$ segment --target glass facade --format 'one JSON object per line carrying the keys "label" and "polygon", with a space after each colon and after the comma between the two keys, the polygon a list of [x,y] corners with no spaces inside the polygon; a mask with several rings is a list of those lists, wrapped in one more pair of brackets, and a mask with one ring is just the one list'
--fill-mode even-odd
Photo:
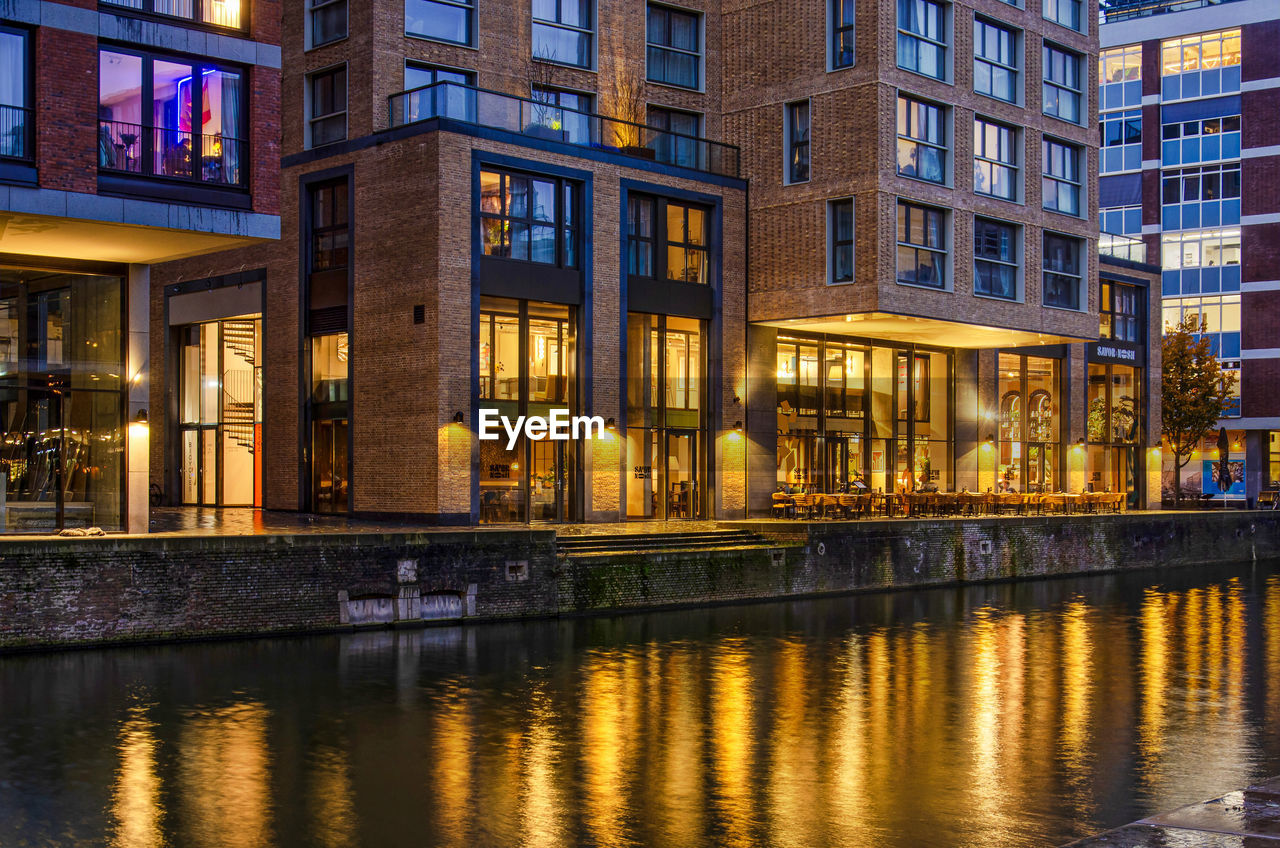
{"label": "glass facade", "polygon": [[1122,492],[1128,493],[1130,508],[1137,507],[1139,449],[1143,443],[1142,369],[1126,365],[1090,363],[1088,367],[1087,403],[1088,478],[1086,484],[1089,491]]}
{"label": "glass facade", "polygon": [[1003,353],[998,354],[998,423],[996,469],[996,490],[1000,492],[1032,493],[1062,490],[1060,463],[1060,364],[1058,359]]}

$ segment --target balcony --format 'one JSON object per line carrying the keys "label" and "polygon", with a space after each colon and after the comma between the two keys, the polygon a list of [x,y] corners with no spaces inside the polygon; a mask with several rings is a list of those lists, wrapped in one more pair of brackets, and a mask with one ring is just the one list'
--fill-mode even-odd
{"label": "balcony", "polygon": [[1118,234],[1113,234],[1102,232],[1099,237],[1098,248],[1101,255],[1123,260],[1146,263],[1146,245],[1143,240]]}
{"label": "balcony", "polygon": [[1125,20],[1220,5],[1235,0],[1103,0],[1099,8],[1099,23],[1112,23]]}
{"label": "balcony", "polygon": [[639,159],[735,178],[740,174],[740,153],[736,146],[659,129],[594,113],[580,112],[529,99],[443,81],[392,95],[389,99],[390,126],[399,127],[437,118],[442,118],[542,139],[625,155]]}
{"label": "balcony", "polygon": [[[100,171],[140,176],[169,178],[209,186],[244,188],[243,170],[245,141],[218,134],[206,134],[113,121],[99,121],[98,155]],[[193,150],[200,153],[193,158]]]}
{"label": "balcony", "polygon": [[27,160],[32,159],[31,131],[32,125],[30,118],[31,110],[23,107],[0,104],[0,158]]}

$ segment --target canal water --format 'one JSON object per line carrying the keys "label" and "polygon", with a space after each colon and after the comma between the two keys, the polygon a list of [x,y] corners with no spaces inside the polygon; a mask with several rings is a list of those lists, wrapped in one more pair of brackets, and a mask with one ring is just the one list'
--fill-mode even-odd
{"label": "canal water", "polygon": [[508,846],[1049,846],[1280,774],[1280,571],[1260,565],[1082,578],[590,619],[0,657],[0,846],[14,846]]}

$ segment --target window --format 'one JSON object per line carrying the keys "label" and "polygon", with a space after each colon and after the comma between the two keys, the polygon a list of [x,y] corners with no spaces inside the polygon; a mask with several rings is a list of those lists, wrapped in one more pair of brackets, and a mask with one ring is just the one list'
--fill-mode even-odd
{"label": "window", "polygon": [[1146,291],[1138,287],[1112,281],[1102,280],[1101,285],[1100,310],[1100,338],[1136,343],[1141,340],[1141,295]]}
{"label": "window", "polygon": [[1017,101],[1017,80],[1018,74],[1017,35],[1013,30],[979,18],[975,18],[974,45],[975,62],[974,67],[974,88],[976,92],[1012,103]]}
{"label": "window", "polygon": [[1191,71],[1212,70],[1241,64],[1241,30],[1230,30],[1165,40],[1161,45],[1162,67],[1162,76],[1169,76]]}
{"label": "window", "polygon": [[974,192],[1016,202],[1018,194],[1018,158],[1017,129],[982,118],[974,118]]}
{"label": "window", "polygon": [[[1188,317],[1197,316],[1204,323],[1204,331],[1197,336],[1207,336],[1210,340],[1214,354],[1220,357],[1234,359],[1240,357],[1241,341],[1241,294],[1231,294],[1200,297],[1164,298],[1162,302],[1162,320],[1166,329],[1177,325]],[[1226,362],[1223,367],[1230,367]]]}
{"label": "window", "polygon": [[344,178],[309,186],[311,232],[310,247],[310,271],[315,272],[346,268],[349,263],[349,212],[348,181]]}
{"label": "window", "polygon": [[1167,166],[1241,158],[1241,117],[1237,115],[1217,118],[1162,124],[1161,164]]}
{"label": "window", "polygon": [[344,140],[347,136],[347,78],[346,65],[312,74],[308,79],[309,98],[308,111],[309,141],[312,148]]}
{"label": "window", "polygon": [[942,3],[925,0],[897,0],[897,67],[939,79],[944,79],[946,75],[945,55],[946,47],[946,8]]}
{"label": "window", "polygon": [[594,28],[592,0],[532,0],[532,54],[535,59],[590,69],[594,63]]}
{"label": "window", "polygon": [[569,268],[578,267],[579,238],[578,185],[564,180],[483,169],[481,173],[480,206],[483,255]]}
{"label": "window", "polygon": [[1082,57],[1078,54],[1045,43],[1044,51],[1043,113],[1073,123],[1080,123],[1082,114]]}
{"label": "window", "polygon": [[697,14],[651,4],[647,8],[647,79],[654,82],[695,89],[701,85],[701,46],[700,19]]}
{"label": "window", "polygon": [[225,28],[242,29],[244,22],[241,15],[241,2],[237,0],[102,0],[102,2],[154,14],[180,18]]}
{"label": "window", "polygon": [[855,9],[855,0],[829,0],[831,15],[831,43],[830,66],[833,70],[853,66],[855,62],[855,36],[856,32]]}
{"label": "window", "polygon": [[983,218],[974,218],[974,253],[975,261],[974,294],[1011,300],[1017,300],[1018,244],[1018,230],[1014,225]]}
{"label": "window", "polygon": [[532,89],[532,98],[539,105],[533,106],[533,117],[536,122],[555,131],[558,138],[577,144],[590,144],[592,125],[590,114],[594,112],[595,100],[593,95],[565,89],[534,85]]}
{"label": "window", "polygon": [[0,157],[30,158],[32,153],[30,141],[31,129],[28,86],[29,76],[28,40],[24,31],[0,27]]}
{"label": "window", "polygon": [[1124,47],[1101,51],[1099,55],[1099,82],[1103,85],[1137,80],[1141,80],[1141,44],[1137,44]]}
{"label": "window", "polygon": [[1081,309],[1080,298],[1082,275],[1082,240],[1045,231],[1043,235],[1043,305],[1074,310]]}
{"label": "window", "polygon": [[943,289],[946,285],[946,265],[947,253],[944,211],[900,200],[898,204],[897,223],[897,282]]}
{"label": "window", "polygon": [[787,183],[807,182],[810,177],[810,102],[806,100],[787,104],[785,108],[785,125],[784,130],[786,139]]}
{"label": "window", "polygon": [[1140,236],[1142,228],[1141,217],[1142,208],[1140,204],[1120,207],[1109,207],[1100,209],[1100,230],[1104,233],[1131,236]]}
{"label": "window", "polygon": [[346,38],[348,34],[348,7],[347,0],[310,0],[308,15],[309,37],[310,47],[314,48]]}
{"label": "window", "polygon": [[100,170],[192,180],[218,185],[243,186],[242,164],[247,161],[242,71],[193,61],[101,49],[99,67],[99,98],[98,159]]}
{"label": "window", "polygon": [[946,179],[946,159],[947,153],[943,107],[900,94],[897,103],[897,171],[901,175],[943,184]]}
{"label": "window", "polygon": [[[393,124],[408,123],[433,117],[446,117],[469,121],[475,121],[475,93],[469,90],[475,83],[475,73],[411,61],[406,61],[404,75],[404,90],[411,93],[404,96],[401,107],[404,111],[403,117],[393,116]],[[426,87],[441,84],[437,89]]]}
{"label": "window", "polygon": [[852,197],[828,202],[828,278],[833,283],[843,283],[852,282],[854,278],[854,202]]}
{"label": "window", "polygon": [[1241,197],[1241,167],[1239,163],[1231,163],[1162,171],[1162,203],[1167,204],[1216,200]]}
{"label": "window", "polygon": [[1183,232],[1162,235],[1162,268],[1166,270],[1215,267],[1222,266],[1235,266],[1240,264],[1241,246],[1240,229],[1227,229]]}
{"label": "window", "polygon": [[708,235],[709,213],[701,207],[645,195],[636,194],[628,197],[628,272],[631,276],[705,284],[709,282],[709,242]]}
{"label": "window", "polygon": [[474,42],[475,26],[475,0],[405,0],[405,31],[406,35],[471,46]]}
{"label": "window", "polygon": [[702,134],[702,118],[700,114],[649,105],[647,122],[650,126],[675,135],[665,135],[655,138],[652,143],[658,161],[687,167],[700,168],[705,166],[706,146],[697,140]]}
{"label": "window", "polygon": [[1100,170],[1103,174],[1139,170],[1141,166],[1141,143],[1142,127],[1141,110],[1133,110],[1106,113],[1100,116],[1101,139],[1100,162]]}
{"label": "window", "polygon": [[1082,0],[1043,0],[1043,17],[1049,20],[1076,31],[1082,31]]}
{"label": "window", "polygon": [[1042,204],[1045,209],[1079,217],[1083,208],[1082,197],[1081,151],[1078,147],[1045,137],[1042,143],[1042,151],[1044,172],[1042,183]]}

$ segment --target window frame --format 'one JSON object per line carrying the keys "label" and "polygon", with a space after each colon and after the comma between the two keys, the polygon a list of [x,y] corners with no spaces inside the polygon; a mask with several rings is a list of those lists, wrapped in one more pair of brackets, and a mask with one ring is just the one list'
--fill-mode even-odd
{"label": "window frame", "polygon": [[[982,215],[975,215],[973,228],[974,238],[974,271],[972,291],[973,296],[998,300],[1006,302],[1024,302],[1024,287],[1022,269],[1024,252],[1022,247],[1023,227],[1015,223]],[[1010,243],[1012,252],[1012,259],[1007,260],[979,255],[977,240],[978,227],[980,222],[1008,229],[1011,233]],[[979,276],[978,271],[979,263],[984,263],[994,266],[1012,268],[1013,292],[1009,297],[989,292],[979,292],[978,287]]]}
{"label": "window frame", "polygon": [[[998,101],[1018,105],[1022,100],[1021,92],[1022,74],[1020,66],[1022,37],[1022,31],[1001,21],[976,14],[974,20],[974,92]],[[1010,39],[1010,51],[1012,64],[1007,64],[978,52],[979,28],[985,26],[1008,35]],[[984,91],[978,88],[978,62],[1004,70],[1011,75],[1011,98],[1004,98],[994,92],[994,70],[992,74],[992,91]],[[988,41],[984,36],[981,40],[984,48]]]}
{"label": "window frame", "polygon": [[[306,135],[306,148],[311,149],[328,146],[348,140],[350,131],[349,122],[349,79],[347,62],[337,64],[315,70],[305,75]],[[315,83],[319,78],[341,73],[343,85],[343,108],[339,111],[330,112],[320,115],[314,114],[315,105]],[[341,114],[343,121],[342,137],[316,144],[314,135],[316,122],[333,119]]]}
{"label": "window frame", "polygon": [[[812,178],[812,102],[810,98],[788,102],[783,104],[783,185],[793,185],[808,183]],[[804,124],[803,139],[796,136],[796,111],[797,107],[803,107]],[[795,154],[802,149],[804,154],[803,176],[797,176],[797,164]]]}
{"label": "window frame", "polygon": [[[305,28],[305,36],[306,50],[309,51],[340,42],[350,37],[350,17],[349,0],[308,0],[306,9]],[[341,35],[322,42],[315,42],[315,18],[318,11],[339,5],[343,6],[344,18],[343,30]]]}
{"label": "window frame", "polygon": [[[530,0],[531,59],[534,61],[587,70],[594,70],[597,64],[598,50],[598,13],[596,0],[586,0],[586,7],[589,20],[588,26],[584,27],[566,23],[560,20],[563,15],[563,5],[577,0],[546,0],[555,4],[557,20],[550,20],[537,17],[534,7],[534,0]],[[579,36],[585,35],[588,41],[587,58],[585,64],[553,57],[539,55],[537,51],[536,30],[537,26],[543,26],[575,33]]]}
{"label": "window frame", "polygon": [[[946,0],[907,0],[907,2],[921,2],[938,9],[941,17],[939,24],[940,40],[936,40],[924,34],[902,27],[901,0],[895,0],[895,26],[896,30],[895,49],[895,67],[930,79],[934,79],[950,84],[951,80],[951,36],[953,13],[952,4]],[[904,37],[940,48],[939,75],[933,75],[919,69],[917,48],[917,67],[910,67],[902,64],[899,58],[900,46]]]}
{"label": "window frame", "polygon": [[[1219,70],[1226,67],[1241,66],[1243,61],[1242,27],[1234,27],[1226,29],[1160,39],[1160,64],[1161,78],[1177,76],[1181,74],[1210,70]],[[1219,44],[1218,63],[1214,68],[1205,68],[1204,45],[1210,41],[1215,41]],[[1223,47],[1230,41],[1235,41],[1237,45],[1234,55],[1235,61],[1228,63],[1221,61],[1224,54]],[[1187,47],[1194,47],[1196,51],[1196,68],[1184,67]],[[1171,66],[1166,59],[1166,51],[1176,51],[1178,70],[1168,70]]]}
{"label": "window frame", "polygon": [[[645,6],[645,81],[684,90],[705,91],[705,15],[700,11],[662,3],[647,2]],[[649,57],[653,50],[693,57],[696,78],[693,85],[658,78]],[[697,44],[696,50],[692,51],[671,45],[671,14],[693,17],[695,23]],[[656,9],[667,16],[665,31],[668,43],[664,44],[650,41],[650,16]]]}
{"label": "window frame", "polygon": [[[1074,143],[1044,134],[1042,138],[1042,176],[1041,206],[1045,210],[1075,218],[1084,217],[1087,213],[1087,198],[1085,192],[1084,160],[1085,156],[1083,147]],[[1063,185],[1074,186],[1077,212],[1065,211],[1057,206],[1058,190],[1054,191],[1054,206],[1047,204],[1047,194],[1044,190],[1045,183],[1052,181],[1056,186]],[[1057,174],[1049,170],[1052,160],[1050,146],[1056,146],[1071,152],[1074,158],[1075,178]]]}
{"label": "window frame", "polygon": [[[404,36],[412,38],[417,38],[437,43],[450,44],[476,49],[478,40],[478,24],[477,20],[478,12],[476,0],[405,0],[404,13]],[[419,33],[411,32],[409,28],[409,6],[410,2],[441,6],[445,6],[463,9],[466,15],[467,40],[461,41]]]}
{"label": "window frame", "polygon": [[[949,137],[950,110],[945,105],[899,90],[895,103],[897,107],[895,114],[895,155],[896,167],[895,172],[899,176],[935,185],[950,186],[952,169],[950,165],[951,147]],[[935,180],[919,174],[919,166],[916,174],[908,174],[903,171],[898,155],[899,148],[905,143],[919,148],[923,146],[940,152],[942,174],[940,179]],[[902,104],[905,100],[909,104],[935,110],[941,140],[936,142],[915,136],[903,134],[911,129],[901,130]],[[909,106],[907,110],[908,122],[915,113]]]}
{"label": "window frame", "polygon": [[[1045,20],[1075,32],[1087,34],[1088,30],[1088,20],[1082,0],[1042,0],[1042,18]],[[1077,22],[1073,24],[1065,22],[1059,16],[1051,16],[1048,9],[1051,5],[1058,7],[1066,6],[1069,10],[1074,10],[1074,16]]]}
{"label": "window frame", "polygon": [[[973,187],[974,194],[1013,203],[1021,203],[1024,192],[1021,181],[1023,168],[1018,155],[1022,150],[1021,131],[1017,127],[974,113],[974,155],[975,175]],[[993,168],[1004,168],[1012,171],[1012,196],[1007,197],[994,192],[980,191],[976,172],[980,163],[987,163]],[[992,158],[986,154],[985,134],[979,135],[979,124],[990,125],[1010,134],[1010,151],[1013,158],[1013,162]]]}
{"label": "window frame", "polygon": [[[1102,277],[1099,282],[1100,295],[1099,300],[1100,339],[1139,344],[1143,342],[1145,326],[1143,305],[1147,292],[1146,288]],[[1131,295],[1134,309],[1130,312],[1117,310],[1116,304],[1125,295]],[[1120,318],[1125,325],[1132,328],[1132,337],[1115,333]]]}
{"label": "window frame", "polygon": [[211,4],[214,0],[191,0],[192,12],[190,16],[173,14],[155,10],[155,0],[137,0],[141,4],[136,7],[111,0],[98,0],[98,8],[109,13],[148,18],[153,18],[159,21],[182,21],[184,26],[193,26],[206,30],[219,33],[246,33],[250,31],[252,3],[246,2],[239,3],[240,23],[235,26],[220,24],[204,19],[203,14],[206,2]]}
{"label": "window frame", "polygon": [[[1078,52],[1055,43],[1045,40],[1042,47],[1042,114],[1079,127],[1087,116],[1088,110],[1085,83],[1084,56]],[[1062,66],[1065,74],[1069,68],[1068,59],[1074,65],[1077,88],[1072,88],[1066,81],[1058,80],[1050,75],[1053,64],[1052,58],[1055,53],[1061,55],[1064,59]],[[1050,87],[1057,92],[1056,101],[1061,104],[1065,95],[1074,96],[1075,107],[1077,117],[1074,119],[1062,116],[1060,106],[1056,106],[1054,111],[1049,111],[1049,99],[1046,95]]]}
{"label": "window frame", "polygon": [[[856,202],[853,196],[828,199],[826,206],[827,214],[827,240],[825,281],[827,285],[843,285],[852,284],[856,279],[856,260],[857,256],[856,241]],[[850,236],[847,240],[838,238],[838,207],[847,204],[851,223]],[[845,278],[836,278],[837,252],[846,246],[849,250],[849,276]]]}
{"label": "window frame", "polygon": [[[940,217],[938,231],[943,242],[941,247],[913,243],[904,239],[900,222],[896,220],[895,279],[896,284],[938,291],[950,291],[952,286],[950,263],[951,259],[951,241],[949,229],[949,221],[951,210],[902,197],[898,197],[896,206],[897,218],[901,218],[901,213],[904,207],[907,211],[907,225],[905,238],[909,239],[911,230],[910,215],[912,210],[918,211],[925,215],[924,233],[928,233],[928,215],[936,215]],[[941,265],[932,266],[939,269],[940,279],[937,285],[902,279],[903,269],[900,260],[904,248],[913,250],[917,258],[916,266],[918,278],[919,256],[922,252],[939,256]]]}
{"label": "window frame", "polygon": [[[626,273],[628,278],[663,283],[677,283],[695,286],[712,286],[715,282],[712,265],[712,253],[711,236],[713,208],[703,204],[641,191],[627,193],[627,207],[624,211],[627,243],[626,254]],[[669,276],[668,250],[671,246],[702,252],[706,279],[702,283]],[[689,209],[695,209],[703,213],[703,244],[671,240],[667,226],[668,208],[673,206],[683,208],[682,220],[687,231]],[[631,206],[642,203],[649,203],[651,210],[652,232],[649,237],[634,234],[632,230]],[[632,270],[632,241],[650,244],[651,254],[650,259],[651,275],[645,275]]]}
{"label": "window frame", "polygon": [[[1042,232],[1041,271],[1041,308],[1061,309],[1074,312],[1087,311],[1088,305],[1087,296],[1082,298],[1084,280],[1087,275],[1087,259],[1084,253],[1084,238],[1051,230],[1046,228]],[[1074,249],[1074,259],[1077,269],[1076,273],[1049,266],[1047,259],[1050,254],[1048,247],[1049,239],[1058,239],[1072,244]],[[1075,306],[1070,306],[1048,302],[1048,280],[1050,276],[1074,279]]]}
{"label": "window frame", "polygon": [[[1242,188],[1242,163],[1238,160],[1226,160],[1207,164],[1191,165],[1161,169],[1161,206],[1197,202],[1211,202],[1241,198]],[[1220,187],[1218,196],[1211,198],[1204,197],[1205,176],[1217,175]],[[1226,193],[1226,177],[1229,172],[1235,172],[1235,194]],[[1187,197],[1186,187],[1188,179],[1197,179],[1197,197]],[[1177,186],[1178,198],[1174,200],[1168,200],[1167,193],[1170,182]]]}
{"label": "window frame", "polygon": [[[348,269],[351,264],[350,226],[351,189],[349,177],[345,176],[307,183],[305,187],[308,206],[306,219],[308,227],[307,254],[304,260],[307,274]],[[342,204],[344,220],[340,223],[325,225],[317,225],[316,200],[319,192],[334,192],[333,208],[338,209],[336,190],[340,185],[346,189],[346,196]],[[315,259],[320,252],[316,247],[318,238],[346,232],[345,261],[340,264],[319,266]]]}
{"label": "window frame", "polygon": [[[536,268],[552,268],[577,273],[583,268],[583,185],[581,181],[555,175],[509,168],[485,163],[479,170],[480,181],[486,172],[500,176],[500,195],[505,206],[508,195],[507,185],[512,178],[529,181],[529,188],[526,194],[526,214],[518,218],[504,212],[494,213],[484,210],[482,196],[476,197],[476,212],[480,228],[479,252],[482,261],[516,262],[524,266]],[[510,232],[510,222],[526,225],[529,233],[529,258],[485,253],[485,220],[504,221],[503,232]],[[552,184],[556,207],[550,222],[534,217],[533,193],[532,184],[535,180]],[[544,262],[533,259],[533,227],[552,228],[555,234],[555,262]],[[570,252],[566,231],[572,235],[573,248]],[[511,240],[504,238],[503,246],[511,245]],[[566,199],[566,190],[571,196]]]}
{"label": "window frame", "polygon": [[[857,59],[856,42],[857,25],[856,20],[857,0],[828,0],[827,26],[828,30],[828,45],[827,68],[828,72],[855,67]],[[844,55],[840,47],[845,43],[842,37],[845,33],[849,34],[847,53],[849,57],[847,62],[840,61],[839,57]],[[843,16],[847,3],[851,8],[851,19],[847,21]]]}
{"label": "window frame", "polygon": [[31,31],[25,28],[0,24],[0,33],[16,36],[22,39],[22,54],[21,58],[24,83],[21,104],[0,104],[9,108],[21,110],[23,117],[22,141],[23,151],[21,155],[8,155],[0,154],[0,160],[29,163],[34,160],[34,146],[36,115],[34,80],[34,61],[33,40]]}

